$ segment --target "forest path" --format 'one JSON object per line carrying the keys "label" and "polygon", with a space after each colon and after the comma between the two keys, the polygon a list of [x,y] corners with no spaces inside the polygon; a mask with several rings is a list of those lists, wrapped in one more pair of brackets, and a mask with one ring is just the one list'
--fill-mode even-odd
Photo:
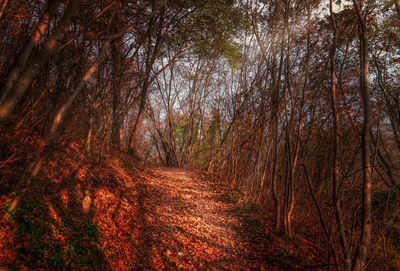
{"label": "forest path", "polygon": [[229,191],[221,192],[221,187],[207,180],[194,171],[172,168],[151,169],[144,181],[137,188],[139,192],[139,206],[142,217],[143,233],[140,241],[141,253],[141,269],[150,270],[159,270],[163,269],[174,270],[178,269],[191,270],[283,270],[269,264],[266,246],[268,242],[261,234],[261,226],[254,214],[248,208],[238,206]]}
{"label": "forest path", "polygon": [[[158,168],[154,169],[141,166],[123,156],[122,159],[110,159],[101,165],[92,161],[68,164],[67,156],[60,156],[59,163],[44,168],[41,177],[29,187],[29,193],[24,194],[10,220],[0,220],[0,270],[267,270],[297,270],[297,259],[290,259],[290,247],[285,246],[283,240],[270,231],[266,233],[265,223],[261,223],[264,212],[244,196],[218,181],[214,175],[194,170],[167,168]],[[0,205],[5,210],[10,199],[0,200]]]}

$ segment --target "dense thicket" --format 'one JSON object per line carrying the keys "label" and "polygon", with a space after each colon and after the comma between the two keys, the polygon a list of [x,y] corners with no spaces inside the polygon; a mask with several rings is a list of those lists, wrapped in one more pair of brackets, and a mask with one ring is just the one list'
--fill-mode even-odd
{"label": "dense thicket", "polygon": [[204,0],[100,1],[58,0],[12,1],[2,0],[0,4],[0,118],[2,131],[15,139],[16,148],[3,147],[0,156],[2,165],[11,165],[19,157],[24,161],[24,168],[0,174],[8,182],[4,191],[20,191],[40,170],[55,143],[61,140],[85,142],[85,152],[98,155],[113,150],[125,151],[154,165],[193,167],[220,174],[234,187],[240,189],[262,205],[274,221],[276,230],[292,238],[306,238],[316,247],[327,267],[346,270],[394,270],[400,267],[400,207],[400,75],[400,24],[399,1],[374,0],[332,1],[309,0],[261,1]]}

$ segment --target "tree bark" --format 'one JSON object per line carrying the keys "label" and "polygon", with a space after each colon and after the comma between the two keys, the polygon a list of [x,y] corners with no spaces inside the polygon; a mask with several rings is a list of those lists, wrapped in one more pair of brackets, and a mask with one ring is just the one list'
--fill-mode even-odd
{"label": "tree bark", "polygon": [[325,223],[322,213],[322,209],[319,202],[318,201],[315,193],[312,186],[312,182],[311,177],[308,172],[307,168],[303,161],[301,161],[301,163],[303,167],[308,186],[309,191],[311,195],[311,197],[317,210],[320,223],[327,240],[328,249],[332,252],[333,258],[335,262],[335,265],[338,269],[337,256],[337,255],[331,241],[331,237],[329,233],[328,228]]}
{"label": "tree bark", "polygon": [[49,38],[44,44],[42,49],[38,53],[32,60],[28,66],[24,69],[7,95],[4,100],[0,105],[0,122],[7,120],[15,107],[33,80],[37,75],[44,64],[46,63],[50,56],[56,52],[59,44],[72,23],[72,18],[76,12],[79,6],[80,0],[71,0],[68,5],[64,14],[59,23]]}
{"label": "tree bark", "polygon": [[[93,63],[84,74],[80,80],[78,85],[69,97],[66,102],[62,105],[53,119],[51,126],[46,135],[43,142],[45,149],[51,144],[55,134],[59,127],[63,118],[73,103],[76,98],[80,93],[83,88],[91,76],[102,62],[106,51],[110,44],[107,40],[100,50],[99,54],[96,59]],[[46,154],[38,154],[38,156],[29,164],[16,184],[13,191],[17,192],[24,183],[31,177],[36,175],[40,169],[45,159]]]}
{"label": "tree bark", "polygon": [[[121,126],[122,128],[121,95],[122,68],[121,66],[123,62],[122,48],[123,44],[122,37],[123,36],[116,38],[111,49],[113,58],[113,78],[112,82],[113,98],[113,104],[111,140],[111,144],[115,149],[120,150],[121,148]],[[114,30],[115,33],[119,33],[121,31],[120,26],[121,21],[121,17],[119,9],[120,8],[118,5],[116,12]]]}
{"label": "tree bark", "polygon": [[0,20],[2,16],[3,15],[4,11],[6,8],[8,1],[9,0],[3,0],[5,1],[1,1],[0,4]]}
{"label": "tree bark", "polygon": [[150,18],[149,27],[147,33],[148,37],[148,41],[147,46],[148,49],[145,66],[145,72],[142,86],[140,103],[136,120],[132,131],[129,138],[128,153],[135,155],[137,155],[136,146],[136,141],[142,122],[148,90],[150,86],[152,80],[150,76],[151,71],[153,67],[155,61],[159,53],[160,48],[162,41],[162,35],[164,20],[164,14],[165,10],[162,6],[158,26],[156,40],[154,45],[153,50],[151,50],[153,26],[153,17]]}
{"label": "tree bark", "polygon": [[[308,0],[306,0],[307,12],[307,17],[308,29],[307,38],[306,61],[304,75],[304,81],[299,111],[299,117],[297,125],[296,141],[293,156],[288,162],[291,163],[290,170],[290,185],[289,189],[290,195],[290,199],[288,208],[287,217],[288,236],[292,238],[292,214],[294,210],[295,200],[295,195],[294,191],[295,187],[295,176],[297,165],[300,148],[300,139],[302,127],[301,125],[303,118],[303,110],[305,102],[305,94],[308,84],[309,69],[309,65],[311,53],[310,46],[311,48],[311,13],[309,5]],[[290,143],[288,146],[290,155]]]}
{"label": "tree bark", "polygon": [[[281,77],[281,73],[283,61],[283,40],[281,41],[281,54],[279,67],[278,78],[275,78],[275,69],[272,74],[273,78],[274,98],[273,97],[274,103],[273,137],[274,151],[273,161],[272,176],[272,188],[273,196],[275,204],[275,228],[278,232],[280,230],[281,212],[281,204],[277,189],[278,161],[278,148],[279,142],[278,138],[279,118],[279,102],[280,90],[279,92]],[[274,40],[272,40],[272,46],[274,46]],[[275,47],[272,47],[273,52]],[[282,40],[284,36],[282,35]],[[275,63],[272,64],[275,65]]]}
{"label": "tree bark", "polygon": [[395,5],[397,13],[398,13],[398,17],[400,18],[400,0],[394,0]]}
{"label": "tree bark", "polygon": [[137,116],[134,125],[133,129],[130,135],[128,152],[133,155],[137,156],[136,144],[136,140],[142,123],[142,120],[144,112],[145,105],[147,98],[147,94],[148,86],[147,82],[146,82],[143,87],[141,93],[141,98]]}
{"label": "tree bark", "polygon": [[363,122],[361,147],[362,149],[362,168],[363,178],[362,201],[362,226],[360,239],[358,245],[356,254],[353,260],[351,271],[357,271],[364,270],[366,266],[366,261],[371,238],[371,229],[372,225],[371,220],[371,175],[370,152],[369,148],[370,144],[371,114],[371,109],[369,87],[368,47],[367,30],[366,22],[363,16],[361,4],[359,0],[353,0],[353,4],[356,12],[359,24],[360,54],[360,91],[362,99],[364,121]]}
{"label": "tree bark", "polygon": [[339,139],[338,126],[338,120],[336,98],[336,85],[335,62],[335,58],[337,42],[337,29],[333,9],[333,0],[330,0],[330,15],[331,25],[333,33],[332,43],[330,57],[330,64],[331,86],[330,90],[331,100],[331,111],[332,109],[334,139],[333,144],[333,171],[332,175],[333,179],[333,189],[332,194],[333,204],[335,211],[335,215],[340,241],[344,255],[345,259],[345,269],[349,270],[351,266],[351,259],[348,245],[344,230],[340,200],[338,180],[339,169],[338,160]]}
{"label": "tree bark", "polygon": [[11,89],[20,75],[22,71],[25,67],[27,62],[31,55],[33,49],[37,47],[39,43],[49,26],[50,22],[52,18],[55,14],[58,1],[54,0],[49,0],[48,7],[47,9],[41,17],[30,38],[25,44],[18,54],[16,61],[8,73],[6,81],[4,85],[1,90],[0,105],[2,104]]}
{"label": "tree bark", "polygon": [[284,107],[286,123],[285,128],[286,142],[287,164],[285,180],[284,208],[284,220],[285,232],[290,239],[292,236],[292,231],[291,214],[293,210],[294,206],[294,178],[293,174],[294,170],[292,161],[294,160],[291,145],[292,145],[291,138],[292,138],[290,134],[292,117],[288,118],[288,114],[286,100],[286,90],[290,95],[291,91],[290,70],[290,63],[291,33],[289,25],[290,0],[285,0],[285,20],[286,38],[287,42],[286,47],[285,72],[284,103]]}

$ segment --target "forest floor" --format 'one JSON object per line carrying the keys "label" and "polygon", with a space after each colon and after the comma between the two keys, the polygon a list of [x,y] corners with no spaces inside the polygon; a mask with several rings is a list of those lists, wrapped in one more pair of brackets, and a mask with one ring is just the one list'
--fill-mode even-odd
{"label": "forest floor", "polygon": [[0,270],[11,270],[228,270],[303,270],[310,259],[288,242],[273,234],[268,228],[262,209],[237,191],[230,188],[213,175],[200,171],[171,168],[149,168],[139,165],[126,155],[118,154],[101,161],[80,154],[78,146],[71,143],[66,152],[60,152],[50,159],[25,192],[21,195],[16,209],[10,211],[7,206],[15,195],[1,193],[0,201],[4,216],[0,219]]}
{"label": "forest floor", "polygon": [[274,269],[274,260],[269,257],[267,245],[268,241],[267,236],[263,235],[260,220],[262,215],[249,203],[237,204],[234,193],[227,188],[222,194],[220,185],[211,182],[194,171],[174,168],[158,168],[151,171],[153,177],[140,185],[143,197],[142,207],[145,214],[145,245],[142,250],[144,254],[141,268],[145,270],[154,269],[174,269],[178,267],[185,269],[206,270],[246,270],[250,269],[261,270],[279,270],[281,264],[278,260]]}

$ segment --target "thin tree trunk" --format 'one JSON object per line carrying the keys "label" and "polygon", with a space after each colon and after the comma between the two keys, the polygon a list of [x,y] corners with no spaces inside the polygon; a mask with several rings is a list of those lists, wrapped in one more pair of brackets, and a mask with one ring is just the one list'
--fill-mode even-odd
{"label": "thin tree trunk", "polygon": [[[113,42],[112,50],[113,62],[113,76],[112,85],[113,97],[112,118],[111,139],[111,143],[116,150],[121,150],[121,128],[122,124],[121,99],[121,86],[122,66],[121,68],[123,58],[122,53],[122,45],[123,47],[122,35]],[[120,10],[118,5],[116,12],[114,30],[115,34],[121,32],[120,27],[121,19]]]}
{"label": "thin tree trunk", "polygon": [[329,233],[326,225],[324,221],[322,213],[322,209],[318,201],[315,193],[312,187],[312,182],[311,177],[308,173],[307,167],[306,166],[303,161],[301,161],[304,171],[308,186],[309,191],[311,195],[311,197],[317,210],[321,226],[325,235],[327,239],[328,251],[330,250],[332,253],[336,268],[337,269],[338,269],[337,256],[336,252],[333,246],[331,241],[331,237]]}
{"label": "thin tree trunk", "polygon": [[333,146],[333,187],[333,205],[334,205],[336,221],[341,244],[345,259],[345,266],[346,270],[349,270],[351,266],[351,260],[350,253],[345,234],[344,229],[340,201],[338,179],[339,170],[338,159],[339,140],[338,125],[338,120],[336,100],[335,65],[335,58],[337,42],[337,29],[333,9],[333,0],[330,0],[330,14],[331,24],[333,32],[333,36],[330,59],[331,88],[330,89],[331,101],[331,105],[333,120],[334,139]]}
{"label": "thin tree trunk", "polygon": [[[305,100],[305,92],[308,84],[309,68],[309,63],[311,52],[310,54],[311,34],[311,14],[309,4],[307,0],[307,18],[308,26],[307,43],[306,62],[304,76],[304,81],[299,111],[299,118],[297,126],[296,142],[295,147],[293,159],[288,160],[291,164],[290,183],[289,191],[290,189],[290,198],[291,198],[289,206],[287,215],[288,225],[288,234],[290,238],[292,235],[292,222],[291,224],[293,209],[294,211],[295,195],[294,191],[295,187],[294,183],[300,147],[301,124],[303,117],[303,111]],[[289,147],[289,154],[290,152],[290,144]]]}
{"label": "thin tree trunk", "polygon": [[[285,189],[284,196],[284,203],[283,207],[284,213],[284,227],[285,233],[290,239],[291,237],[291,228],[289,219],[288,214],[289,210],[289,206],[291,202],[291,188],[293,179],[291,174],[292,172],[292,162],[291,164],[292,157],[291,148],[290,144],[291,144],[288,125],[286,125],[285,130],[285,141],[287,157],[286,162],[285,185],[284,184]],[[284,113],[287,114],[287,112]]]}
{"label": "thin tree trunk", "polygon": [[[96,70],[103,60],[105,52],[109,45],[108,40],[103,46],[100,51],[98,56],[92,65],[88,69],[82,77],[78,85],[72,93],[67,100],[61,107],[53,119],[52,124],[44,139],[44,148],[47,148],[51,144],[55,134],[58,129],[60,125],[62,120],[69,109],[78,95],[86,84],[90,77]],[[38,173],[45,158],[45,154],[39,154],[36,159],[30,163],[23,173],[21,177],[15,186],[14,191],[18,191],[22,184],[24,184],[29,178],[34,176]]]}
{"label": "thin tree trunk", "polygon": [[362,131],[362,140],[361,144],[362,152],[362,170],[363,174],[362,205],[362,226],[360,239],[358,245],[356,254],[353,260],[351,271],[358,271],[365,270],[367,257],[371,238],[371,229],[372,225],[371,220],[371,175],[370,152],[369,148],[370,144],[371,114],[371,109],[369,87],[368,47],[367,32],[367,26],[362,13],[362,7],[360,1],[356,0],[353,0],[354,7],[356,12],[359,24],[360,42],[360,91],[362,99],[364,120]]}
{"label": "thin tree trunk", "polygon": [[128,152],[134,155],[137,155],[136,146],[137,137],[141,126],[147,97],[148,90],[152,81],[155,77],[151,78],[150,75],[152,69],[155,61],[158,55],[162,40],[162,28],[164,21],[164,13],[166,9],[162,8],[160,17],[159,22],[157,35],[155,43],[153,50],[150,50],[152,41],[153,21],[153,17],[150,18],[149,27],[147,33],[148,37],[148,41],[147,45],[148,49],[145,66],[146,67],[142,87],[141,94],[141,98],[137,117],[132,131],[130,135],[128,148]]}
{"label": "thin tree trunk", "polygon": [[92,117],[90,117],[90,122],[86,140],[85,143],[85,150],[88,152],[92,151],[91,150],[92,137],[93,131],[93,123],[94,125]]}
{"label": "thin tree trunk", "polygon": [[[51,143],[57,130],[60,125],[62,120],[76,98],[86,84],[89,79],[99,66],[103,60],[105,52],[108,47],[110,43],[107,41],[100,50],[99,54],[94,62],[85,73],[80,80],[78,85],[69,97],[68,99],[61,107],[58,111],[53,120],[50,128],[43,142],[44,144],[44,148],[48,147]],[[38,173],[43,162],[46,156],[40,153],[37,158],[32,162],[28,166],[17,183],[15,187],[14,191],[18,191],[21,185],[25,183],[29,178],[34,176]]]}
{"label": "thin tree trunk", "polygon": [[[275,93],[274,94],[274,109],[273,132],[274,152],[272,174],[271,179],[272,177],[272,188],[273,196],[275,204],[275,228],[278,232],[280,230],[281,214],[281,204],[277,188],[277,179],[278,171],[277,173],[278,159],[278,148],[279,142],[278,138],[279,118],[279,99],[280,93],[279,89],[280,87],[281,75],[283,60],[283,48],[284,44],[283,39],[284,35],[282,33],[281,50],[280,62],[279,65],[278,78],[275,78],[275,69],[272,73],[273,79],[273,85]],[[274,40],[272,40],[272,49],[274,54]],[[272,64],[275,65],[275,63]]]}
{"label": "thin tree trunk", "polygon": [[400,17],[400,0],[394,0],[395,5],[397,13],[398,13],[399,19]]}
{"label": "thin tree trunk", "polygon": [[[294,172],[293,165],[292,161],[294,160],[291,145],[291,141],[290,130],[292,117],[288,120],[288,115],[285,94],[284,95],[284,99],[285,103],[284,106],[286,122],[286,136],[287,158],[287,165],[285,181],[285,185],[284,216],[285,232],[291,239],[292,233],[291,214],[293,210],[294,206],[294,178],[293,174]],[[286,59],[285,64],[285,86],[284,90],[290,92],[291,85],[290,84],[290,49],[291,45],[290,42],[291,34],[289,26],[289,22],[290,0],[285,0],[285,27],[287,35]]]}
{"label": "thin tree trunk", "polygon": [[0,105],[2,104],[6,97],[9,92],[14,85],[16,81],[25,67],[27,62],[31,55],[33,49],[37,47],[39,43],[49,26],[52,18],[55,14],[58,1],[54,0],[49,0],[48,7],[47,9],[41,17],[31,36],[24,46],[20,51],[14,64],[10,69],[8,73],[6,81],[1,90]]}
{"label": "thin tree trunk", "polygon": [[4,1],[0,2],[0,20],[2,16],[4,12],[4,11],[6,8],[8,1],[9,0],[2,0]]}
{"label": "thin tree trunk", "polygon": [[148,83],[144,81],[144,85],[141,92],[141,98],[137,117],[132,131],[130,135],[129,142],[129,147],[128,151],[133,155],[137,155],[136,148],[136,142],[137,138],[142,122],[142,120],[144,112],[145,105],[147,98]]}
{"label": "thin tree trunk", "polygon": [[[78,95],[86,84],[88,80],[98,67],[101,63],[105,54],[106,50],[110,44],[107,40],[100,51],[98,56],[93,64],[89,68],[82,77],[78,85],[72,93],[66,102],[59,110],[53,119],[52,124],[44,140],[44,149],[46,149],[52,142],[54,136],[63,118],[71,106],[73,102]],[[46,158],[47,152],[43,152],[38,154],[34,160],[28,164],[18,181],[13,188],[14,192],[19,192],[21,186],[25,184],[30,182],[30,178],[36,176],[44,162]],[[22,195],[18,195],[10,204],[9,210],[11,211],[15,209]]]}
{"label": "thin tree trunk", "polygon": [[44,64],[46,63],[50,56],[56,52],[59,44],[72,23],[72,18],[79,6],[80,0],[71,0],[68,5],[64,14],[60,22],[54,30],[52,34],[44,44],[43,47],[23,71],[16,81],[14,85],[10,90],[4,100],[0,105],[0,121],[4,121],[8,119],[13,110],[33,80],[37,75]]}

